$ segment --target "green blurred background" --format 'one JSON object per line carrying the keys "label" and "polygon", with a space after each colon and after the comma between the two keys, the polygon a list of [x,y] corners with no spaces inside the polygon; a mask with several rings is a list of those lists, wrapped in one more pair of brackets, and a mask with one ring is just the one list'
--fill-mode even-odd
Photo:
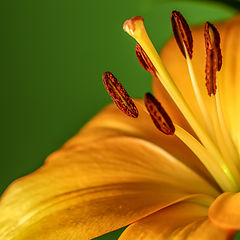
{"label": "green blurred background", "polygon": [[[111,101],[102,84],[101,75],[106,71],[112,71],[122,82],[132,96],[139,97],[151,89],[150,77],[141,67],[135,57],[135,43],[122,29],[122,24],[126,19],[136,15],[142,15],[145,19],[145,24],[156,47],[160,49],[171,34],[171,30],[169,17],[172,10],[180,10],[191,24],[198,24],[208,20],[212,21],[226,19],[232,16],[237,10],[215,3],[191,1],[129,0],[116,1],[110,0],[93,0],[89,1],[73,0],[43,0],[39,1],[27,0],[17,1],[9,0],[0,2],[0,40],[1,110],[1,137],[0,182],[0,193],[15,179],[27,174],[38,168],[49,154],[57,149],[68,139],[72,136],[92,117]],[[100,239],[116,239],[121,230],[99,238]]]}

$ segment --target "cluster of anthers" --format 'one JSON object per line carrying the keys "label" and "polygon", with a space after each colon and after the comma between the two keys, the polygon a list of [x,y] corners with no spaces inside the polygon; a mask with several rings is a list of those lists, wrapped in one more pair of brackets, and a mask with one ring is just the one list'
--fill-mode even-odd
{"label": "cluster of anthers", "polygon": [[[167,135],[174,135],[184,142],[199,159],[208,170],[223,191],[234,192],[238,192],[240,184],[240,175],[235,163],[239,160],[238,153],[225,124],[217,89],[216,80],[217,71],[220,71],[222,63],[222,58],[220,46],[220,36],[215,26],[207,21],[205,24],[204,33],[206,52],[206,66],[205,71],[207,91],[212,103],[213,114],[209,116],[195,77],[192,65],[193,47],[193,38],[189,27],[183,16],[178,11],[173,11],[171,15],[171,21],[174,35],[177,43],[182,53],[186,59],[190,75],[195,96],[204,121],[200,123],[194,115],[186,101],[169,74],[159,55],[148,36],[143,23],[143,18],[138,16],[126,21],[123,26],[124,31],[134,38],[137,42],[136,49],[136,54],[139,61],[143,68],[151,73],[154,77],[158,79],[165,88],[194,131],[197,137],[195,137],[175,123],[173,123],[170,117],[164,109],[160,102],[150,93],[146,93],[144,99],[145,107],[137,103],[135,104],[119,81],[109,72],[103,73],[103,82],[109,94],[119,109],[132,118],[137,118],[139,113],[137,106],[142,108],[151,118],[156,127],[162,132]],[[217,132],[217,138],[224,138],[226,144],[221,144],[221,141],[214,141],[216,138],[213,134],[212,128],[214,125]]]}

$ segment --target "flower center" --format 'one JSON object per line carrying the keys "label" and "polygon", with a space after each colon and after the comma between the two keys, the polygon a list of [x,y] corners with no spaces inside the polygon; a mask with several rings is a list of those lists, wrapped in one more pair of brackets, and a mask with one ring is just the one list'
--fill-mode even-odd
{"label": "flower center", "polygon": [[[145,105],[156,127],[165,134],[169,135],[174,134],[187,145],[205,166],[224,192],[225,191],[237,192],[240,188],[240,175],[236,165],[239,160],[239,156],[230,134],[225,125],[216,83],[217,77],[217,71],[220,71],[222,63],[222,58],[220,46],[220,37],[216,27],[207,21],[204,32],[206,51],[206,66],[205,70],[206,76],[206,85],[209,96],[211,98],[212,112],[210,115],[208,112],[197,82],[192,64],[193,48],[193,43],[191,31],[184,17],[177,11],[172,12],[171,19],[174,35],[180,49],[186,59],[193,89],[202,116],[203,122],[196,118],[184,97],[172,79],[148,36],[144,26],[142,17],[135,17],[125,22],[123,26],[124,30],[137,41],[136,52],[137,57],[142,66],[161,82],[194,131],[198,139],[197,139],[181,127],[173,122],[157,99],[148,92],[145,96]],[[121,110],[130,116],[131,110],[137,108],[133,103],[125,100],[127,95],[130,98],[126,91],[114,91],[123,87],[119,87],[120,82],[112,81],[110,92],[105,80],[109,78],[109,73],[105,73],[103,76],[104,83],[110,95],[114,92],[113,100]]]}

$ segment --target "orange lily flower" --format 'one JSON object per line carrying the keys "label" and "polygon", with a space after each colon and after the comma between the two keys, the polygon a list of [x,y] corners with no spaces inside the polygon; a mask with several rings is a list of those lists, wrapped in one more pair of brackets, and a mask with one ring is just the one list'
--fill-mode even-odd
{"label": "orange lily flower", "polygon": [[[240,29],[240,16],[214,26],[208,22],[204,27],[195,28],[193,32],[194,48],[192,53],[192,43],[188,27],[180,13],[173,11],[172,22],[175,35],[181,50],[180,52],[174,39],[170,40],[163,50],[160,59],[147,35],[141,17],[136,17],[124,23],[124,29],[138,41],[137,50],[138,58],[143,66],[154,75],[153,90],[156,98],[149,94],[145,95],[146,109],[142,100],[136,100],[135,105],[111,73],[105,73],[104,78],[110,85],[110,92],[120,108],[133,118],[126,116],[113,105],[107,107],[87,124],[78,134],[71,139],[59,150],[49,156],[41,168],[29,175],[19,179],[11,184],[0,199],[0,239],[9,240],[67,239],[76,240],[91,239],[122,227],[129,225],[120,237],[121,240],[184,239],[232,239],[236,231],[240,229],[240,130],[239,123],[240,117],[239,70],[240,46],[238,37]],[[217,28],[220,33],[223,64],[221,71],[221,56]],[[206,87],[204,83],[206,70]]]}

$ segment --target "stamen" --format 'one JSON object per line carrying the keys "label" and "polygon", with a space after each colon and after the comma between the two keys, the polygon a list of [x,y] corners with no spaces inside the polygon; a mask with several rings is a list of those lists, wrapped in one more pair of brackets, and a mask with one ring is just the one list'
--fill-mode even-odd
{"label": "stamen", "polygon": [[138,42],[135,49],[137,58],[139,62],[142,66],[143,68],[149,72],[155,77],[157,77],[156,74],[156,70],[154,66],[149,58],[143,49],[140,45]]}
{"label": "stamen", "polygon": [[192,36],[191,31],[185,19],[181,14],[181,13],[177,11],[173,11],[171,15],[171,20],[173,32],[177,43],[181,51],[185,58],[186,58],[185,47],[187,51],[190,58],[191,59],[192,58],[193,46],[193,40]]}
{"label": "stamen", "polygon": [[210,118],[209,120],[209,115],[204,104],[203,98],[201,93],[199,89],[198,83],[196,79],[194,70],[193,68],[191,59],[192,59],[193,40],[192,36],[191,31],[187,22],[180,12],[174,11],[173,11],[171,15],[171,19],[172,27],[175,38],[176,41],[180,49],[187,61],[187,64],[191,81],[195,96],[202,115],[204,122],[205,128],[206,130],[213,139],[212,126]]}
{"label": "stamen", "polygon": [[104,84],[106,89],[116,105],[120,110],[126,114],[131,117],[136,118],[138,117],[138,110],[130,96],[129,96],[127,92],[119,81],[115,78],[113,74],[109,72],[105,72],[102,77],[103,81]]}
{"label": "stamen", "polygon": [[206,85],[208,92],[209,96],[211,96],[211,94],[216,94],[216,90],[217,86],[216,85],[216,72],[221,70],[222,62],[222,56],[220,46],[220,36],[215,26],[208,22],[205,24],[204,35],[205,39],[206,55],[206,66],[205,70],[206,76]]}
{"label": "stamen", "polygon": [[150,93],[146,93],[144,99],[145,104],[148,111],[156,127],[162,132],[167,135],[173,135],[175,131],[175,128],[173,124],[171,119],[162,106],[154,96]]}

